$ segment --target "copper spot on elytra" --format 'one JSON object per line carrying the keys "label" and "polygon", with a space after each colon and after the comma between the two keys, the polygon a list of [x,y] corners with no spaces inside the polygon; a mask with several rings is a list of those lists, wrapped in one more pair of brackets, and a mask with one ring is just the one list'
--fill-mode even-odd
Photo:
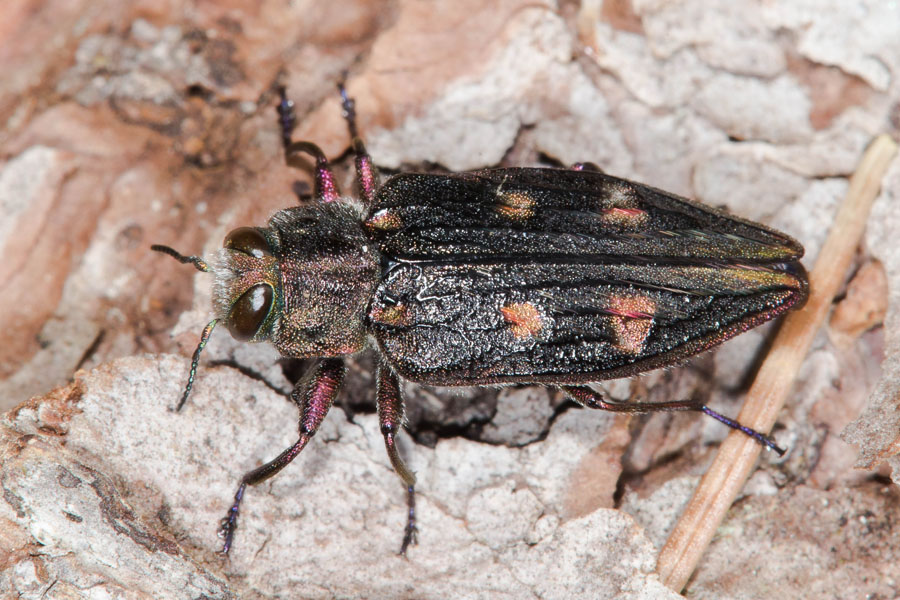
{"label": "copper spot on elytra", "polygon": [[370,229],[376,229],[386,231],[394,231],[400,229],[403,225],[402,219],[394,212],[389,209],[382,209],[377,211],[365,221],[365,226]]}
{"label": "copper spot on elytra", "polygon": [[406,326],[411,324],[411,316],[408,306],[401,303],[388,306],[379,306],[373,307],[370,313],[371,321],[381,324],[391,326]]}
{"label": "copper spot on elytra", "polygon": [[642,296],[614,296],[609,299],[609,304],[606,311],[610,318],[616,348],[625,353],[636,355],[642,351],[653,324],[653,318],[656,307],[656,303],[650,298]]}
{"label": "copper spot on elytra", "polygon": [[538,310],[533,304],[525,302],[526,303],[512,303],[502,307],[500,310],[505,320],[510,326],[511,331],[516,338],[534,337],[540,332],[543,327],[541,316]]}
{"label": "copper spot on elytra", "polygon": [[633,208],[614,207],[601,210],[600,219],[604,224],[617,226],[624,228],[639,228],[646,224],[648,217],[647,212],[641,209]]}
{"label": "copper spot on elytra", "polygon": [[512,220],[522,220],[530,218],[534,216],[535,199],[526,192],[520,191],[512,191],[498,190],[496,193],[496,205],[495,209],[498,214]]}
{"label": "copper spot on elytra", "polygon": [[641,206],[640,198],[636,191],[627,181],[607,181],[604,186],[604,196],[600,206],[601,210],[612,209],[637,209]]}

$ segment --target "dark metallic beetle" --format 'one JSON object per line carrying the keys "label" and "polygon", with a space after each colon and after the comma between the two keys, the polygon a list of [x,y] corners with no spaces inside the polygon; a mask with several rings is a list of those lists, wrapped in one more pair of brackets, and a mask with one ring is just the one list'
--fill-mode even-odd
{"label": "dark metallic beetle", "polygon": [[338,393],[345,371],[343,356],[374,347],[379,354],[376,396],[381,429],[392,465],[408,488],[409,516],[401,551],[415,541],[414,476],[399,457],[394,440],[405,419],[398,378],[439,386],[529,383],[556,385],[587,408],[627,412],[699,410],[781,452],[769,438],[716,413],[699,402],[617,403],[606,400],[586,383],[632,375],[680,362],[805,302],[808,287],[800,245],[786,235],[647,186],[605,175],[593,166],[577,165],[572,169],[511,168],[448,175],[400,174],[378,187],[375,169],[356,131],[353,103],[341,87],[344,110],[351,132],[361,199],[341,197],[324,153],[310,142],[290,142],[295,116],[283,92],[279,110],[287,163],[296,167],[302,153],[315,157],[315,204],[278,211],[263,228],[242,227],[231,232],[211,265],[163,246],[152,247],[214,274],[215,319],[206,327],[194,356],[180,409],[190,393],[201,350],[220,320],[237,340],[273,343],[284,357],[321,358],[290,394],[300,409],[299,439],[278,457],[243,476],[228,515],[222,520],[223,552],[230,550],[244,489],[271,477],[293,460],[315,434]]}

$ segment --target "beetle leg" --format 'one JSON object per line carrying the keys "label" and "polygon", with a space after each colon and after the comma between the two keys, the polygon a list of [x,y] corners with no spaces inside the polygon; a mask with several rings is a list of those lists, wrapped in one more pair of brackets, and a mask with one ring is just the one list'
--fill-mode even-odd
{"label": "beetle leg", "polygon": [[587,408],[618,412],[642,413],[658,411],[702,411],[703,404],[697,401],[691,400],[645,403],[618,402],[606,400],[601,393],[587,386],[579,385],[568,385],[560,387],[572,400]]}
{"label": "beetle leg", "polygon": [[317,200],[323,202],[328,202],[336,200],[340,197],[340,192],[329,163],[323,151],[316,145],[310,142],[292,142],[291,135],[296,123],[294,111],[294,103],[287,98],[285,87],[279,88],[280,102],[277,108],[282,136],[282,143],[284,148],[286,164],[295,168],[306,170],[307,166],[301,159],[302,154],[311,155],[315,160],[315,167],[314,171],[315,183],[314,195]]}
{"label": "beetle leg", "polygon": [[377,172],[370,156],[367,152],[363,142],[358,133],[356,122],[355,103],[353,99],[349,97],[342,81],[338,86],[342,101],[342,110],[350,132],[355,159],[357,178],[361,199],[368,208],[374,204],[375,194],[377,186]]}
{"label": "beetle leg", "polygon": [[415,518],[415,495],[414,488],[416,481],[415,475],[408,468],[399,455],[395,440],[395,436],[401,429],[404,419],[404,409],[398,380],[395,374],[383,363],[379,363],[376,376],[376,400],[380,425],[389,459],[395,471],[407,487],[408,497],[408,520],[399,554],[404,555],[409,545],[417,543],[417,530]]}
{"label": "beetle leg", "polygon": [[587,408],[619,412],[642,413],[660,411],[692,411],[703,412],[729,427],[740,431],[752,438],[764,446],[773,450],[781,456],[785,451],[781,448],[768,436],[741,424],[710,409],[700,401],[690,400],[646,403],[633,403],[611,402],[603,398],[602,394],[587,386],[561,386],[562,390],[572,399],[579,404]]}
{"label": "beetle leg", "polygon": [[286,89],[283,85],[279,89],[280,101],[277,110],[279,117],[279,123],[282,134],[282,144],[286,149],[291,143],[291,136],[296,123],[296,119],[294,109],[294,102],[287,98]]}
{"label": "beetle leg", "polygon": [[220,536],[224,538],[222,553],[227,554],[231,548],[236,528],[240,505],[246,486],[257,484],[275,475],[294,459],[303,449],[315,434],[331,406],[338,392],[346,371],[343,360],[339,358],[329,358],[321,361],[297,384],[291,394],[292,399],[300,408],[299,431],[300,435],[296,443],[282,452],[278,457],[247,473],[243,476],[234,498],[234,503],[220,525]]}
{"label": "beetle leg", "polygon": [[305,165],[301,159],[301,154],[307,154],[315,157],[314,182],[314,197],[321,202],[330,202],[340,199],[340,192],[329,163],[323,151],[316,145],[311,142],[301,141],[291,143],[285,149],[285,158],[288,165],[295,168],[306,169]]}

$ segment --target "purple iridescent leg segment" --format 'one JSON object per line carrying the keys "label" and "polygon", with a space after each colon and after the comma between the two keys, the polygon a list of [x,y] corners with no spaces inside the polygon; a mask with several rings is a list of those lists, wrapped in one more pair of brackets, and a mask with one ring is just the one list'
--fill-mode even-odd
{"label": "purple iridescent leg segment", "polygon": [[392,466],[407,487],[408,519],[400,551],[401,555],[405,554],[409,545],[417,543],[417,530],[415,518],[415,495],[414,488],[416,481],[415,475],[411,472],[400,457],[396,444],[395,436],[401,429],[404,419],[404,409],[398,379],[387,366],[381,363],[377,370],[376,398],[380,425],[386,448]]}
{"label": "purple iridescent leg segment", "polygon": [[321,360],[297,385],[290,396],[300,409],[299,430],[299,437],[296,443],[282,452],[278,457],[247,473],[243,476],[234,498],[234,503],[220,525],[220,535],[224,540],[222,553],[227,554],[231,548],[236,527],[239,510],[245,489],[249,485],[255,485],[275,475],[294,459],[303,449],[315,434],[333,403],[344,377],[346,370],[343,360],[338,358],[330,358]]}
{"label": "purple iridescent leg segment", "polygon": [[352,140],[360,196],[364,204],[368,207],[373,206],[377,185],[377,173],[371,158],[367,152],[358,131],[356,123],[355,102],[349,97],[342,82],[338,87],[342,100],[343,115],[348,124]]}
{"label": "purple iridescent leg segment", "polygon": [[572,399],[579,404],[587,408],[605,410],[615,412],[642,413],[660,411],[692,411],[703,412],[729,427],[740,431],[752,438],[762,445],[773,450],[781,456],[785,451],[774,443],[772,439],[765,435],[741,424],[710,409],[699,401],[690,400],[647,403],[632,403],[612,402],[605,399],[602,394],[586,386],[561,386],[562,390]]}
{"label": "purple iridescent leg segment", "polygon": [[340,198],[340,192],[329,163],[323,151],[316,145],[311,142],[291,142],[285,149],[285,156],[287,164],[293,167],[302,169],[306,168],[300,158],[303,153],[313,156],[316,164],[314,174],[315,181],[314,186],[314,194],[316,199],[321,202],[331,202]]}

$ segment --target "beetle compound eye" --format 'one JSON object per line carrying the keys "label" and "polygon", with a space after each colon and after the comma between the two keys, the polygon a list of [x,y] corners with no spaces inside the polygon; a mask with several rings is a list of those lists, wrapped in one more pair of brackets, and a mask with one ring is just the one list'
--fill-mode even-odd
{"label": "beetle compound eye", "polygon": [[273,290],[268,284],[258,284],[245,291],[233,305],[226,321],[226,325],[232,336],[239,341],[247,341],[254,337],[258,332],[270,311],[273,299]]}
{"label": "beetle compound eye", "polygon": [[266,239],[258,229],[251,227],[241,227],[231,231],[226,237],[224,243],[224,248],[236,250],[255,257],[272,256],[272,251]]}

